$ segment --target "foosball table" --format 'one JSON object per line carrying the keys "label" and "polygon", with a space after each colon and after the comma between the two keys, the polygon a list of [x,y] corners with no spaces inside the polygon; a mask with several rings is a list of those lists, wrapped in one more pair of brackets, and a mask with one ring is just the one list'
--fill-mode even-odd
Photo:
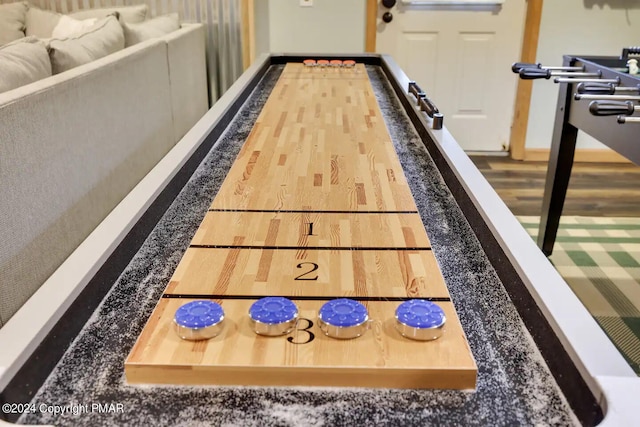
{"label": "foosball table", "polygon": [[447,118],[421,84],[411,79],[386,55],[265,55],[258,59],[73,255],[49,283],[74,287],[67,295],[58,290],[35,296],[29,304],[44,301],[28,322],[0,329],[0,387],[7,421],[63,425],[164,424],[267,425],[443,424],[538,425],[595,425],[603,419],[617,425],[636,416],[635,398],[639,386],[637,377],[445,127]]}
{"label": "foosball table", "polygon": [[511,68],[523,79],[552,79],[560,85],[546,181],[538,242],[544,253],[548,255],[552,253],[572,169],[578,131],[581,130],[640,166],[640,146],[637,142],[640,122],[640,76],[638,69],[638,58],[640,47],[623,48],[620,57],[564,55],[562,66],[555,67],[532,64],[516,63]]}

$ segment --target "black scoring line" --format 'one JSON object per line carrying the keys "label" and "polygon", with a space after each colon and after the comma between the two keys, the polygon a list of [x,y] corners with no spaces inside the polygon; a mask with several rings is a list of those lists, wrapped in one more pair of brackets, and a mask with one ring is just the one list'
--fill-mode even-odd
{"label": "black scoring line", "polygon": [[236,212],[243,213],[241,212],[254,213],[317,213],[340,214],[419,214],[417,210],[411,211],[404,211],[400,210],[396,211],[369,211],[329,210],[279,210],[257,209],[234,209],[212,208],[208,212]]}
{"label": "black scoring line", "polygon": [[349,251],[431,251],[431,247],[340,247],[318,246],[263,246],[241,245],[220,245],[198,244],[192,244],[189,248],[200,249],[250,249],[273,250],[320,250]]}
{"label": "black scoring line", "polygon": [[[238,295],[216,294],[163,294],[161,298],[168,299],[209,299],[232,300],[256,300],[268,297],[278,296],[276,295]],[[350,296],[347,298],[359,301],[372,302],[400,302],[415,299],[421,299],[436,302],[451,302],[451,297],[389,297],[367,296]],[[291,300],[310,301],[325,301],[348,297],[342,296],[304,296],[296,295],[294,296],[280,295]]]}

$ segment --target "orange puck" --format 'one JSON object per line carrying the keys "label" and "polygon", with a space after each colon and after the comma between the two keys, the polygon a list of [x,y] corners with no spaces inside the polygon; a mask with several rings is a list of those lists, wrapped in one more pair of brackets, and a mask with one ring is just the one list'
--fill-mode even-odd
{"label": "orange puck", "polygon": [[354,67],[356,63],[354,60],[344,60],[343,62],[342,60],[342,65],[346,67]]}
{"label": "orange puck", "polygon": [[303,61],[303,64],[306,66],[314,66],[316,65],[316,61],[312,59],[307,59]]}
{"label": "orange puck", "polygon": [[338,67],[342,66],[343,62],[341,60],[337,60],[335,59],[330,61],[330,65],[333,67]]}
{"label": "orange puck", "polygon": [[329,61],[327,60],[318,60],[317,63],[318,66],[324,67],[328,65],[329,65]]}

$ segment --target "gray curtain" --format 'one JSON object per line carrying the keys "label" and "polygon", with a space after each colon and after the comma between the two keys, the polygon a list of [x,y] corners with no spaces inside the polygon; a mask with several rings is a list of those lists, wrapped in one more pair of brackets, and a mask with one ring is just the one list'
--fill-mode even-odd
{"label": "gray curtain", "polygon": [[[210,102],[218,99],[220,95],[225,92],[243,71],[242,56],[240,0],[30,0],[31,4],[43,9],[47,9],[62,13],[68,13],[79,9],[107,7],[147,3],[152,17],[169,13],[177,12],[182,22],[196,22],[205,24],[207,29],[207,63],[209,79]],[[17,0],[0,0],[0,3],[9,3]]]}

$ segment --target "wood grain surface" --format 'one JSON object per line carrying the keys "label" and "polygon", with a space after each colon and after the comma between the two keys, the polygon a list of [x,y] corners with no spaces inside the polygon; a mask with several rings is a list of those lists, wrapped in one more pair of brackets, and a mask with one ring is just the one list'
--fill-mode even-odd
{"label": "wood grain surface", "polygon": [[259,117],[248,139],[248,143],[244,145],[213,203],[212,208],[289,210],[293,209],[366,211],[417,210],[363,65],[359,63],[354,69],[306,68],[299,64],[288,64]]}
{"label": "wood grain surface", "polygon": [[[173,330],[172,315],[186,300],[166,299],[162,299],[148,324],[156,333],[147,335],[135,347],[127,363],[127,376],[136,378],[137,382],[195,384],[318,385],[429,388],[468,388],[475,383],[476,368],[461,327],[451,303],[440,303],[447,317],[446,329],[442,337],[432,342],[415,341],[402,337],[395,328],[393,315],[398,302],[364,302],[370,316],[369,329],[358,339],[338,340],[325,336],[317,325],[317,312],[324,301],[295,301],[300,311],[299,327],[286,337],[271,337],[257,336],[252,330],[246,313],[253,301],[237,300],[218,300],[227,314],[225,328],[222,334],[208,341],[186,341],[179,338]],[[306,344],[312,333],[314,339]]]}
{"label": "wood grain surface", "polygon": [[223,294],[238,295],[322,296],[333,297],[366,296],[427,298],[432,297],[448,298],[449,294],[431,251],[346,250],[342,251],[322,250],[282,250],[202,248],[189,248],[166,289],[165,294],[206,296]]}
{"label": "wood grain surface", "polygon": [[430,248],[430,243],[418,213],[335,213],[313,211],[299,212],[220,212],[216,211],[207,213],[192,241],[192,245],[233,245],[236,238],[241,237],[244,245],[259,246],[298,246],[302,247],[317,246],[351,248],[392,247],[407,248],[411,247]]}
{"label": "wood grain surface", "polygon": [[[288,63],[158,304],[124,365],[129,383],[358,386],[474,389],[477,369],[388,132],[363,64],[351,68],[311,67]],[[395,309],[404,299],[429,298],[444,309],[447,319],[444,335],[435,341],[423,342],[403,338],[395,328]],[[317,313],[322,304],[339,296],[359,300],[369,309],[369,329],[362,337],[340,341],[324,335],[317,325]],[[174,332],[173,316],[178,307],[197,298],[218,301],[226,312],[222,334],[207,341],[185,341]],[[252,332],[247,310],[256,300],[266,296],[286,296],[297,304],[300,314],[295,330],[284,337],[263,337]]]}
{"label": "wood grain surface", "polygon": [[[563,210],[563,215],[622,217],[640,217],[640,187],[638,183],[640,179],[640,167],[631,163],[616,164],[608,163],[584,163],[576,162],[573,166]],[[491,156],[471,156],[472,161],[496,191],[514,215],[533,216],[541,215],[544,190],[548,161],[516,161],[507,157]]]}

